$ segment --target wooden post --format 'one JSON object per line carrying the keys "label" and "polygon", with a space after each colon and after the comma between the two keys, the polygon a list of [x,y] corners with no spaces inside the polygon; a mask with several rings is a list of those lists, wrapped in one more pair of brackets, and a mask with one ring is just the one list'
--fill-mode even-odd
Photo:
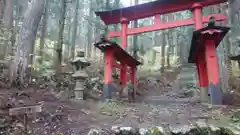
{"label": "wooden post", "polygon": [[28,126],[27,120],[28,122],[28,116],[25,112],[24,117],[24,134],[27,135],[28,133],[27,124]]}
{"label": "wooden post", "polygon": [[211,98],[211,103],[217,105],[223,104],[222,103],[222,93],[220,89],[219,73],[217,60],[216,49],[215,43],[214,39],[208,39],[205,43],[205,49],[206,47],[205,53],[206,63],[208,75],[208,78],[209,82],[208,87]]}
{"label": "wooden post", "polygon": [[113,54],[112,50],[108,50],[108,48],[105,52],[105,61],[104,65],[105,63],[104,70],[104,80],[103,95],[105,99],[111,99],[112,97],[112,90],[111,86],[112,80],[112,74],[113,58]]}
{"label": "wooden post", "polygon": [[[122,28],[121,39],[121,46],[125,51],[127,48],[127,31],[129,22],[126,18],[122,18],[121,23]],[[127,82],[126,73],[126,66],[124,62],[121,63],[122,69],[120,71],[120,78],[123,88],[125,87]]]}

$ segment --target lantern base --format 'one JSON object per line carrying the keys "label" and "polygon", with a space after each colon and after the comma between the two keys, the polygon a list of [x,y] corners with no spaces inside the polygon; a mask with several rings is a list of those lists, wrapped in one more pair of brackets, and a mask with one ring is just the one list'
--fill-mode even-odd
{"label": "lantern base", "polygon": [[78,100],[84,100],[84,90],[76,90],[74,91],[75,95],[75,99]]}
{"label": "lantern base", "polygon": [[82,82],[79,80],[77,80],[74,91],[75,95],[75,99],[80,100],[84,100],[84,82]]}

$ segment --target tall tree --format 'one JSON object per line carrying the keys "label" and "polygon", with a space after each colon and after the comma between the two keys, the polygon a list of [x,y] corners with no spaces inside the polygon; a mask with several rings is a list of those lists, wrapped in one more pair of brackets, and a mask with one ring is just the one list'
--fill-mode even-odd
{"label": "tall tree", "polygon": [[[162,38],[161,42],[162,40],[161,53],[161,73],[164,73],[165,65],[165,53],[166,39],[166,31],[162,31],[161,34],[161,40]],[[166,18],[166,16],[161,17],[163,18],[162,20],[164,23],[167,19]]]}
{"label": "tall tree", "polygon": [[[106,0],[105,7],[106,10],[110,10],[110,0]],[[105,27],[105,31],[107,34],[108,30],[108,26]]]}
{"label": "tall tree", "polygon": [[16,49],[14,52],[14,68],[10,69],[12,70],[12,76],[13,74],[15,78],[13,79],[16,79],[18,71],[19,71],[20,82],[23,84],[29,70],[28,69],[28,68],[31,64],[33,53],[34,47],[37,31],[38,26],[41,19],[42,13],[44,9],[45,0],[32,0],[30,5],[27,10],[24,17],[24,21],[22,25],[20,30],[18,39],[16,45]]}
{"label": "tall tree", "polygon": [[[6,41],[4,47],[5,45],[5,49],[3,51],[5,52],[4,56],[6,56],[12,48],[11,46],[8,46],[13,44],[13,0],[6,0],[5,8],[4,12],[3,23],[5,27],[8,34],[8,37]],[[10,41],[11,44],[9,44],[9,39]]]}
{"label": "tall tree", "polygon": [[[7,0],[6,2],[5,11],[4,9],[4,14],[3,23],[6,28],[6,30],[9,36],[8,37],[4,45],[4,47],[3,51],[5,52],[4,55],[5,56],[9,54],[12,55],[12,49],[14,42],[14,36],[13,32],[14,34],[13,27],[13,0]],[[11,80],[12,80],[11,72],[10,71],[12,70],[8,70],[8,76],[9,74],[8,79]],[[11,68],[12,61],[10,59],[9,64],[9,68]],[[9,45],[9,41],[10,39],[10,43]]]}
{"label": "tall tree", "polygon": [[78,17],[79,3],[80,0],[76,0],[75,9],[74,13],[75,12],[74,16],[73,29],[72,33],[71,46],[71,59],[73,59],[75,55],[75,49],[76,37],[77,31]]}
{"label": "tall tree", "polygon": [[43,15],[42,20],[42,26],[40,40],[40,45],[39,56],[41,56],[40,61],[40,63],[42,63],[43,57],[43,52],[45,41],[46,32],[47,26],[48,10],[48,8],[49,0],[46,0],[46,1],[43,14],[42,17]]}
{"label": "tall tree", "polygon": [[[135,35],[133,37],[133,57],[137,59],[138,55],[137,57],[138,45],[138,37],[139,36]],[[138,27],[138,22],[139,21],[135,20],[133,26],[134,28]],[[139,0],[135,0],[134,4],[137,5],[139,2]]]}
{"label": "tall tree", "polygon": [[[92,38],[92,33],[93,31],[92,26],[92,22],[90,21],[88,21],[88,25],[87,40],[87,45],[86,49],[87,49],[86,53],[87,57],[90,57],[91,56],[91,52]],[[92,0],[89,0],[89,14],[88,12],[89,18],[93,18],[92,3],[93,3]]]}
{"label": "tall tree", "polygon": [[[158,38],[157,32],[153,31],[155,32],[152,32],[152,45],[153,47],[157,45],[157,36]],[[155,17],[154,15],[153,25],[155,25],[159,23],[160,23],[160,15],[156,15]],[[154,51],[151,53],[153,54],[152,57],[152,63],[150,64],[154,65],[156,60],[156,52]]]}
{"label": "tall tree", "polygon": [[58,40],[56,48],[56,59],[55,64],[56,72],[58,75],[61,71],[62,58],[63,42],[63,35],[65,24],[65,16],[66,12],[67,0],[60,0],[61,7],[60,10],[60,14],[58,33]]}
{"label": "tall tree", "polygon": [[2,24],[2,22],[4,14],[5,0],[0,0],[0,24]]}
{"label": "tall tree", "polygon": [[166,33],[164,30],[161,34],[162,39],[161,37],[162,41],[161,52],[161,73],[164,73],[165,65],[165,53],[166,39]]}
{"label": "tall tree", "polygon": [[[169,69],[170,65],[170,56],[173,45],[173,32],[170,28],[170,31],[169,29],[167,35],[168,39],[167,37],[168,41],[167,56],[167,66]],[[174,13],[173,15],[172,13],[168,15],[168,21],[174,21]]]}

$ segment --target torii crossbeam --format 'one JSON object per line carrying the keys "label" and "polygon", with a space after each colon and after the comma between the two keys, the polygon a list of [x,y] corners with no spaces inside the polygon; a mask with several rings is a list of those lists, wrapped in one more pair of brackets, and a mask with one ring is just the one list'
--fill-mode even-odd
{"label": "torii crossbeam", "polygon": [[[109,32],[108,37],[121,37],[121,47],[125,50],[127,47],[127,36],[147,32],[166,29],[178,27],[183,26],[194,25],[195,30],[203,28],[203,24],[208,22],[209,16],[204,17],[202,14],[202,7],[223,3],[228,1],[226,0],[158,0],[151,2],[147,3],[129,7],[109,11],[97,12],[96,11],[96,15],[99,16],[106,25],[121,23],[121,31],[117,32]],[[164,23],[160,23],[156,20],[160,20],[159,15],[176,12],[185,10],[192,10],[192,19],[179,20],[171,22]],[[208,80],[206,72],[206,67],[205,62],[201,60],[202,61],[196,61],[197,71],[198,71],[199,83],[200,87],[205,88],[208,84]],[[128,25],[130,21],[133,21],[139,19],[149,17],[153,17],[151,16],[155,16],[155,22],[152,26],[148,26],[128,29]],[[214,15],[210,15],[215,17],[216,21],[222,21],[227,19],[223,14],[216,14]],[[127,80],[121,78],[126,78],[126,71],[121,71],[120,76],[122,81]],[[126,84],[124,81],[122,84]]]}

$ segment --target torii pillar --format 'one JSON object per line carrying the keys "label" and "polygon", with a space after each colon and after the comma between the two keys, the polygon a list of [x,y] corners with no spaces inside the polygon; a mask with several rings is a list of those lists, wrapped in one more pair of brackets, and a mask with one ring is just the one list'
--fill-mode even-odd
{"label": "torii pillar", "polygon": [[220,87],[219,68],[218,70],[217,56],[216,49],[222,40],[229,30],[231,28],[219,26],[209,26],[204,28],[203,28],[193,32],[192,42],[189,57],[189,63],[198,63],[199,61],[199,57],[200,57],[205,61],[206,65],[206,71],[208,78],[207,87],[208,85],[208,93],[210,94],[211,104],[218,105],[222,104],[223,99],[222,94],[222,92]]}
{"label": "torii pillar", "polygon": [[[206,66],[206,62],[203,55],[202,57],[203,53],[200,53],[201,55],[198,55],[196,64],[197,68],[199,84],[200,88],[200,97],[202,102],[208,102],[208,79]],[[192,7],[193,19],[195,20],[194,29],[197,30],[201,29],[204,26],[202,18],[202,10],[203,6],[199,3],[194,3]]]}
{"label": "torii pillar", "polygon": [[[121,18],[121,46],[125,51],[127,48],[127,35],[128,37],[127,32],[129,22],[126,18],[122,17],[124,18]],[[127,73],[126,72],[127,68],[124,62],[122,62],[121,65],[122,67],[120,71],[120,79],[123,87],[125,87],[127,82],[127,75],[126,77]]]}

